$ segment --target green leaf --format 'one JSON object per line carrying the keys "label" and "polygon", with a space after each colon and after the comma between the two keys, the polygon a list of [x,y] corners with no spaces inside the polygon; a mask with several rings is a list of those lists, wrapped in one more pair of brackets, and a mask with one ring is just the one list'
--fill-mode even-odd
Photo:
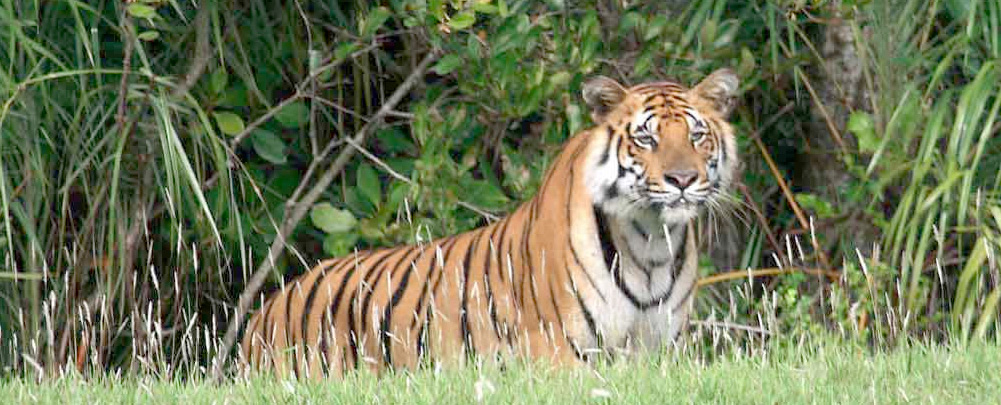
{"label": "green leaf", "polygon": [[222,131],[224,133],[232,136],[241,133],[245,127],[243,120],[237,115],[230,112],[220,111],[212,113],[215,119],[217,124]]}
{"label": "green leaf", "polygon": [[[375,133],[380,149],[391,156],[402,154],[409,154],[420,149],[412,142],[409,135],[400,130],[399,127],[394,126],[381,129]],[[392,159],[390,158],[387,163]]]}
{"label": "green leaf", "polygon": [[220,96],[217,102],[220,106],[237,107],[244,107],[248,106],[248,98],[246,86],[242,82],[238,81],[233,84],[227,86]]}
{"label": "green leaf", "polygon": [[362,28],[362,36],[370,36],[376,33],[378,30],[392,14],[388,8],[384,7],[378,7],[371,10],[365,18],[364,21],[364,25]]}
{"label": "green leaf", "polygon": [[309,110],[303,101],[296,101],[291,103],[290,103],[277,112],[274,117],[283,127],[291,129],[300,128],[309,122]]}
{"label": "green leaf", "polygon": [[284,164],[287,162],[286,147],[285,143],[275,134],[269,131],[262,129],[255,129],[251,135],[252,145],[256,153],[262,158],[274,164]]}
{"label": "green leaf", "polygon": [[859,149],[863,152],[875,152],[878,148],[880,143],[876,136],[874,124],[870,115],[864,112],[856,111],[851,114],[846,128],[858,138]]}
{"label": "green leaf", "polygon": [[366,164],[362,164],[357,171],[357,187],[360,193],[370,202],[377,207],[381,199],[381,186],[378,175],[372,167]]}
{"label": "green leaf", "polygon": [[346,42],[339,45],[335,48],[334,55],[334,60],[341,60],[347,57],[359,48],[358,44],[354,42]]}
{"label": "green leaf", "polygon": [[549,76],[549,81],[553,88],[559,88],[565,85],[570,81],[572,77],[570,73],[566,71],[561,71],[556,73]]}
{"label": "green leaf", "polygon": [[444,56],[436,63],[432,69],[433,72],[439,75],[445,75],[453,71],[462,64],[462,58],[454,54],[449,54]]}
{"label": "green leaf", "polygon": [[228,83],[228,74],[224,68],[220,68],[212,73],[210,77],[209,87],[210,91],[214,94],[218,94],[222,92],[226,87]]}
{"label": "green leaf", "polygon": [[268,182],[268,186],[274,191],[283,205],[287,198],[291,195],[301,182],[303,177],[302,171],[297,168],[287,165],[276,167]]}
{"label": "green leaf", "polygon": [[157,39],[160,35],[158,31],[153,30],[149,30],[141,33],[137,35],[137,39],[144,41],[152,41]]}
{"label": "green leaf", "polygon": [[353,247],[357,244],[358,238],[358,234],[353,232],[347,233],[333,233],[325,235],[323,242],[323,249],[326,254],[337,257],[344,256],[350,253]]}
{"label": "green leaf", "polygon": [[384,224],[378,222],[371,218],[363,220],[359,222],[359,232],[361,236],[368,240],[379,240],[385,237]]}
{"label": "green leaf", "polygon": [[397,210],[407,196],[410,190],[410,185],[402,182],[395,182],[391,187],[386,205],[393,211]]}
{"label": "green leaf", "polygon": [[665,29],[669,24],[669,19],[665,16],[655,16],[651,21],[646,28],[643,37],[643,41],[650,41],[663,33]]}
{"label": "green leaf", "polygon": [[508,199],[500,189],[488,181],[473,181],[465,188],[464,192],[474,205],[489,209],[501,209]]}
{"label": "green leaf", "polygon": [[795,199],[802,207],[814,212],[819,218],[831,218],[836,214],[832,205],[827,201],[813,194],[805,193],[796,193],[794,195]]}
{"label": "green leaf", "polygon": [[476,20],[475,13],[470,11],[464,11],[452,16],[448,24],[452,29],[459,30],[467,28],[474,24]]}
{"label": "green leaf", "polygon": [[498,12],[498,7],[489,3],[485,3],[477,2],[473,4],[472,9],[476,12],[486,14],[494,14]]}
{"label": "green leaf", "polygon": [[156,16],[156,9],[150,6],[144,4],[138,3],[132,3],[127,6],[127,12],[132,16],[136,18],[150,19]]}
{"label": "green leaf", "polygon": [[944,3],[945,6],[944,9],[947,10],[954,20],[961,20],[965,19],[970,12],[971,7],[972,3],[967,0],[946,0]]}
{"label": "green leaf", "polygon": [[756,67],[756,61],[754,55],[752,51],[746,47],[742,47],[740,61],[738,65],[738,75],[741,77],[746,77],[751,75],[755,71]]}
{"label": "green leaf", "polygon": [[310,217],[313,225],[327,233],[343,233],[352,230],[357,224],[357,219],[349,211],[335,208],[330,203],[324,202],[313,206],[310,213]]}

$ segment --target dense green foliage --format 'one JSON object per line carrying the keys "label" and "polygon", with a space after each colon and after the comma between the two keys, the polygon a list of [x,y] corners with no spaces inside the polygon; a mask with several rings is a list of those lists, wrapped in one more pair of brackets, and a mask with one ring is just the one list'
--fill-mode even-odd
{"label": "dense green foliage", "polygon": [[[265,290],[273,290],[325,256],[443,236],[483,224],[530,197],[561,142],[590,123],[578,89],[585,78],[601,73],[628,83],[667,78],[690,84],[717,67],[732,66],[742,78],[742,102],[734,116],[743,160],[743,182],[733,194],[745,204],[726,221],[704,223],[712,251],[703,262],[704,276],[751,269],[772,276],[713,283],[701,289],[691,342],[709,352],[724,346],[740,348],[768,338],[827,333],[881,345],[895,344],[904,336],[962,340],[995,336],[1001,281],[996,259],[1001,240],[999,109],[1001,6],[996,0],[891,1],[705,0],[656,2],[472,0],[300,1],[152,1],[23,1],[0,4],[0,364],[13,371],[50,371],[66,366],[160,372],[198,371],[215,355],[238,299],[256,270],[268,271]],[[821,82],[854,70],[854,102],[828,97]],[[834,170],[845,178],[828,189],[811,188],[801,175]],[[824,63],[849,48],[853,65]],[[841,49],[827,37],[832,26],[844,28]],[[818,152],[832,159],[802,163],[799,157]]]}

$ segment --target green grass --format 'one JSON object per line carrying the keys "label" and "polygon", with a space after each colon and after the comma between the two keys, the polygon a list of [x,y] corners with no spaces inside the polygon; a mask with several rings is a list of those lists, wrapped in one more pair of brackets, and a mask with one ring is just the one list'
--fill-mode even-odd
{"label": "green grass", "polygon": [[[241,295],[256,308],[259,294],[275,291],[322,259],[350,252],[454,234],[511,211],[537,191],[543,171],[565,139],[589,125],[579,85],[594,74],[609,75],[629,84],[670,78],[689,84],[715,68],[733,67],[741,77],[741,102],[732,120],[738,134],[743,172],[735,197],[742,209],[705,227],[734,256],[702,260],[702,273],[742,276],[700,288],[693,318],[745,332],[693,334],[692,346],[726,354],[715,338],[740,348],[762,335],[784,341],[794,336],[836,333],[886,350],[910,339],[959,342],[1001,339],[1001,173],[1001,0],[892,0],[888,1],[712,0],[646,2],[494,0],[246,1],[4,0],[0,13],[0,379],[28,378],[73,366],[134,379],[152,373],[212,366],[212,359],[235,358],[222,334],[236,338],[244,317],[234,316]],[[743,358],[703,368],[678,360],[679,377],[632,380],[635,365],[601,374],[613,381],[642,381],[651,401],[662,399],[651,386],[686,392],[715,375],[730,379],[743,372],[775,382],[731,395],[783,389],[791,371]],[[829,165],[797,161],[826,137],[856,141],[833,149],[835,168],[848,174],[844,185],[810,190],[797,176]],[[152,385],[166,400],[178,396],[212,399],[285,392],[279,384],[263,382],[253,388]],[[10,383],[11,394],[52,395],[52,401],[100,396],[103,389],[68,381],[44,388]],[[858,72],[855,102],[827,97],[827,78],[840,77],[841,61],[857,58]],[[431,396],[468,395],[476,376],[451,373],[432,384],[425,374],[415,377]],[[576,387],[599,377],[543,375],[539,387]],[[523,394],[531,378],[512,372],[496,396]],[[377,386],[366,380],[307,392],[332,396]],[[851,28],[834,46],[851,52],[830,52],[826,33],[832,27]],[[402,378],[384,380],[388,394],[410,398]],[[955,390],[909,377],[900,383],[922,389]],[[842,272],[835,280],[823,280],[796,269]],[[139,383],[103,384],[143,395]],[[700,400],[741,384],[734,382],[708,390]],[[552,393],[588,396],[589,386]],[[825,103],[834,117],[824,123],[817,115]],[[836,352],[817,356],[822,365],[839,360]],[[810,378],[831,373],[803,366]],[[773,274],[747,280],[748,269]],[[429,54],[430,72],[415,68]],[[828,136],[816,126],[842,126]],[[618,387],[616,400],[633,391]]]}
{"label": "green grass", "polygon": [[792,346],[769,350],[763,354],[726,356],[707,363],[686,355],[668,356],[660,360],[631,360],[590,368],[551,369],[521,365],[502,371],[496,367],[456,368],[438,372],[430,370],[378,378],[366,374],[350,376],[344,380],[306,383],[285,381],[266,375],[218,385],[196,378],[189,382],[149,379],[100,377],[90,381],[75,376],[40,384],[19,379],[0,383],[0,398],[19,403],[64,403],[68,399],[75,403],[268,403],[473,403],[479,397],[486,403],[826,403],[1001,403],[1001,373],[996,372],[1001,360],[1001,348],[990,344],[939,346],[918,345],[872,354],[867,349],[843,344],[824,344],[806,348]]}

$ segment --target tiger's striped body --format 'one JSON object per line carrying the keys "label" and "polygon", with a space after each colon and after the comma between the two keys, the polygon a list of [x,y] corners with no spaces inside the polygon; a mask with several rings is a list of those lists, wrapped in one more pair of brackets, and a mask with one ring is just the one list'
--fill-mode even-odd
{"label": "tiger's striped body", "polygon": [[737,80],[729,71],[718,71],[691,90],[664,81],[625,89],[605,77],[585,84],[585,100],[592,106],[597,126],[571,137],[550,169],[538,194],[504,219],[475,230],[423,244],[363,252],[322,262],[269,299],[249,322],[243,345],[244,356],[251,364],[310,377],[343,372],[364,365],[380,370],[387,367],[416,368],[422,360],[448,361],[471,356],[520,355],[571,364],[597,353],[657,348],[675,338],[686,324],[695,284],[698,253],[693,221],[701,206],[712,206],[732,180],[737,163],[732,130],[724,120]]}

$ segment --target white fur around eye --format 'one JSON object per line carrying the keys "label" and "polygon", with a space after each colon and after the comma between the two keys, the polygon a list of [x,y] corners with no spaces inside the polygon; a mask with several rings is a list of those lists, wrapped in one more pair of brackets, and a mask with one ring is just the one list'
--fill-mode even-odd
{"label": "white fur around eye", "polygon": [[[629,137],[635,141],[639,147],[648,147],[660,141],[657,136],[659,127],[659,122],[655,117],[653,112],[641,112],[636,114],[631,122]],[[654,142],[636,141],[641,138],[652,140]]]}

